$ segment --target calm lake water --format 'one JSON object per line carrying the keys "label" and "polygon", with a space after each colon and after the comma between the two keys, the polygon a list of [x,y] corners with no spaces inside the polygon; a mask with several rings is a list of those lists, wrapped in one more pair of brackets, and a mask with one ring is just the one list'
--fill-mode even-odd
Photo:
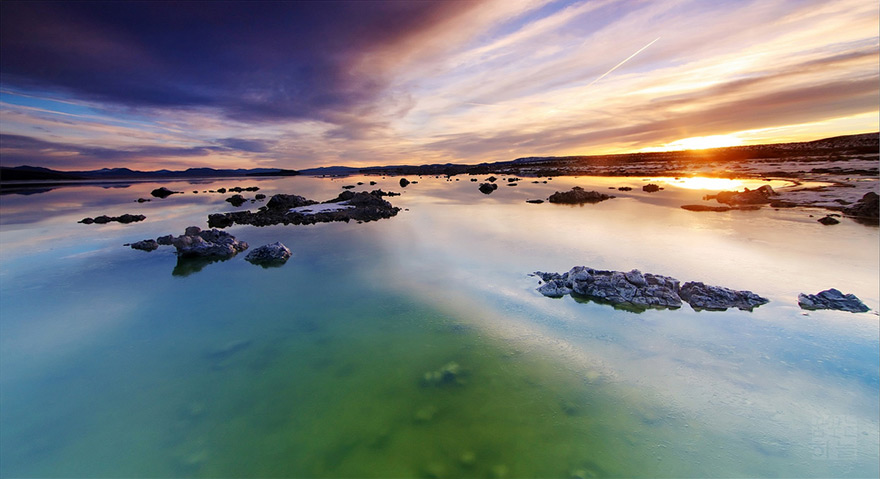
{"label": "calm lake water", "polygon": [[[720,184],[654,179],[666,189],[651,195],[640,190],[646,178],[559,178],[533,185],[533,177],[485,196],[465,176],[453,179],[426,177],[402,190],[392,177],[237,179],[65,187],[28,195],[4,194],[0,202],[0,476],[7,477],[677,477],[878,477],[879,355],[877,313],[801,312],[796,296],[833,287],[856,294],[875,311],[880,307],[878,229],[845,220],[830,228],[815,222],[825,212],[800,209],[695,213],[679,209],[721,189],[764,183]],[[381,222],[262,227],[236,226],[226,230],[254,247],[281,240],[294,254],[283,267],[264,268],[245,262],[243,253],[225,262],[179,264],[171,246],[147,253],[121,245],[205,225],[208,213],[237,210],[207,189],[259,186],[263,194],[294,193],[321,201],[337,196],[343,186],[373,180],[383,189],[404,192],[390,202],[408,210]],[[571,298],[549,299],[536,292],[535,270],[565,272],[573,266],[649,272],[755,292],[772,300],[754,311],[694,312],[690,307],[634,313]],[[576,185],[610,193],[609,187],[634,186],[603,203],[579,206],[524,203]],[[83,216],[145,214],[146,221],[127,225],[78,225]],[[136,203],[160,184],[186,194]],[[458,381],[435,383],[424,378],[444,369],[459,369]]]}

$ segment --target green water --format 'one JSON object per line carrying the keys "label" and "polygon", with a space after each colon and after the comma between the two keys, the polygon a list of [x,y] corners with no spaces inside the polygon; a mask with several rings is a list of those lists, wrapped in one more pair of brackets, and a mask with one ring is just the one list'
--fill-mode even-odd
{"label": "green water", "polygon": [[[645,264],[649,259],[624,247],[631,239],[622,233],[616,245],[580,236],[579,247],[535,232],[576,227],[574,214],[591,214],[590,229],[595,235],[598,220],[625,221],[644,205],[625,200],[605,208],[540,210],[503,196],[469,199],[442,192],[466,188],[426,177],[394,202],[409,209],[397,217],[375,223],[229,229],[253,246],[280,240],[295,254],[283,268],[258,268],[238,258],[194,267],[179,264],[169,249],[146,253],[121,247],[121,243],[181,231],[223,207],[221,196],[193,195],[135,206],[128,203],[156,185],[135,185],[133,190],[61,189],[28,199],[4,197],[0,318],[0,476],[11,477],[870,477],[877,472],[877,316],[831,314],[805,317],[783,300],[789,286],[760,282],[777,302],[752,314],[736,311],[711,315],[683,309],[635,314],[600,305],[548,299],[535,293],[530,271],[600,261]],[[264,190],[332,197],[342,183],[314,178],[262,183]],[[817,453],[820,436],[840,433],[825,417],[854,422],[854,450]],[[138,207],[149,216],[143,224],[88,227],[74,222],[92,212],[135,212]],[[876,231],[850,225],[860,246],[876,238]],[[648,222],[681,213],[658,207],[649,211]],[[715,236],[726,228],[711,217],[705,220]],[[760,244],[747,250],[768,261]],[[859,294],[876,308],[876,296]],[[689,267],[684,274],[708,273]]]}

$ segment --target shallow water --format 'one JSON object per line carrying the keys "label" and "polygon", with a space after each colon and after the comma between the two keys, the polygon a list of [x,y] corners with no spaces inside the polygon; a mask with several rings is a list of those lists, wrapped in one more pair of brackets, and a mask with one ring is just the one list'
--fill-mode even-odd
{"label": "shallow water", "polygon": [[[186,194],[136,204],[159,184],[66,187],[31,195],[4,194],[0,201],[0,474],[5,477],[875,477],[878,473],[878,317],[875,313],[801,312],[795,297],[833,287],[856,294],[874,310],[878,310],[878,229],[846,221],[829,228],[816,223],[821,210],[690,212],[677,208],[711,193],[673,179],[650,179],[667,189],[651,194],[641,191],[645,178],[559,178],[535,184],[532,177],[484,196],[469,179],[421,178],[403,190],[392,177],[294,178],[161,183]],[[179,263],[168,246],[147,254],[120,245],[205,225],[208,213],[235,210],[210,188],[258,185],[264,194],[293,193],[322,201],[337,195],[341,186],[374,180],[381,189],[404,192],[390,201],[407,210],[379,222],[264,227],[236,226],[227,230],[253,247],[282,240],[295,254],[282,268],[260,268],[240,256],[219,263]],[[772,300],[754,311],[696,312],[688,307],[637,314],[571,298],[551,299],[538,295],[532,271],[563,271],[580,264],[601,268],[650,272],[756,292]],[[613,200],[582,206],[524,203],[576,185],[616,194]],[[83,216],[146,214],[141,224],[77,225]],[[424,376],[454,364],[461,370],[456,381],[426,381]],[[608,189],[632,185],[630,193]]]}

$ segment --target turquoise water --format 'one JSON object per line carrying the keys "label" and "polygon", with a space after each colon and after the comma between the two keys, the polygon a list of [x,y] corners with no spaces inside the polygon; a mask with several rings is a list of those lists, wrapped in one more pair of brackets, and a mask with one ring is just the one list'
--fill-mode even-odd
{"label": "turquoise water", "polygon": [[[652,195],[641,191],[642,178],[557,178],[545,184],[527,181],[483,196],[473,182],[424,177],[402,191],[395,178],[368,177],[341,179],[300,178],[161,183],[185,194],[138,204],[157,184],[66,187],[31,195],[3,194],[0,205],[0,476],[15,477],[875,477],[878,473],[878,315],[800,311],[796,294],[837,287],[878,310],[878,229],[849,222],[824,228],[804,210],[696,213],[677,208],[698,201],[707,192],[673,186]],[[285,192],[322,200],[334,197],[344,185],[372,180],[384,189],[405,192],[389,200],[407,210],[382,222],[263,227],[237,226],[227,230],[253,247],[280,240],[294,251],[290,261],[280,268],[260,268],[238,257],[208,264],[181,263],[167,246],[146,254],[121,244],[205,225],[207,213],[235,210],[210,188],[258,185],[265,194]],[[649,311],[636,314],[566,297],[555,300],[538,295],[533,270],[564,271],[577,264],[620,270],[635,269],[758,292],[772,301],[752,312]],[[576,184],[592,189],[629,185],[636,189],[602,203],[580,207],[524,203]],[[144,213],[148,220],[132,225],[77,225],[84,216]],[[458,370],[454,381],[430,380],[443,369]]]}

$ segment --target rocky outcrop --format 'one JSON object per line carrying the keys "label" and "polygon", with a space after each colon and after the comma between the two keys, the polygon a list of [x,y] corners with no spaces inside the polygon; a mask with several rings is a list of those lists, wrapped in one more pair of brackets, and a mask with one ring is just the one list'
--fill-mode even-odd
{"label": "rocky outcrop", "polygon": [[769,185],[764,185],[754,190],[745,188],[743,192],[731,191],[723,191],[714,196],[708,196],[707,199],[715,199],[720,203],[731,205],[757,205],[770,203],[772,200],[771,198],[778,195]]}
{"label": "rocky outcrop", "polygon": [[490,194],[498,188],[498,185],[493,183],[481,183],[478,188],[479,188],[479,191],[485,194]]}
{"label": "rocky outcrop", "polygon": [[569,191],[565,192],[556,192],[548,198],[549,203],[566,204],[596,203],[613,198],[615,197],[594,191],[587,191],[577,185]]}
{"label": "rocky outcrop", "polygon": [[224,231],[216,229],[202,231],[199,227],[195,226],[186,227],[185,234],[171,239],[171,243],[177,250],[177,254],[182,257],[206,257],[229,258],[248,248],[248,243],[238,241],[235,237]]}
{"label": "rocky outcrop", "polygon": [[827,226],[829,225],[833,225],[838,224],[841,222],[829,214],[817,220],[820,223]]}
{"label": "rocky outcrop", "polygon": [[734,307],[743,310],[751,311],[756,307],[767,303],[769,300],[749,291],[738,291],[722,287],[705,285],[701,282],[687,282],[681,286],[679,293],[682,300],[689,303],[694,310],[713,310],[722,311]]}
{"label": "rocky outcrop", "polygon": [[253,264],[266,265],[280,265],[285,263],[291,256],[291,252],[286,246],[279,242],[261,246],[250,251],[245,259]]}
{"label": "rocky outcrop", "polygon": [[88,217],[81,220],[77,223],[90,224],[105,224],[111,222],[118,222],[124,224],[135,222],[143,221],[146,217],[142,215],[122,214],[124,215],[114,217],[103,215],[93,218]]}
{"label": "rocky outcrop", "polygon": [[165,187],[161,187],[151,191],[151,195],[158,198],[166,198],[171,195],[176,194],[181,194],[182,192],[173,191]]}
{"label": "rocky outcrop", "polygon": [[832,288],[821,292],[815,295],[810,295],[801,293],[798,297],[798,304],[802,309],[811,310],[816,310],[825,309],[846,311],[856,313],[869,311],[869,308],[857,297],[853,294],[844,294],[839,290]]}
{"label": "rocky outcrop", "polygon": [[244,211],[211,214],[208,218],[209,227],[223,228],[236,224],[247,224],[257,226],[263,226],[279,224],[313,224],[321,222],[350,221],[370,221],[393,217],[399,212],[401,208],[394,207],[381,197],[393,195],[380,190],[369,192],[353,192],[347,189],[333,199],[321,203],[296,195],[278,194],[271,197],[266,205],[254,212]]}
{"label": "rocky outcrop", "polygon": [[876,224],[880,219],[880,195],[874,192],[868,192],[857,202],[851,206],[842,211],[847,215],[855,218],[858,220],[866,220],[871,223]]}
{"label": "rocky outcrop", "polygon": [[553,273],[535,272],[544,282],[537,290],[542,294],[549,297],[561,297],[569,294],[612,305],[619,308],[639,312],[652,308],[660,309],[681,307],[683,301],[689,303],[694,310],[724,310],[734,307],[750,311],[754,308],[769,301],[749,291],[737,291],[722,287],[710,286],[697,282],[690,282],[680,286],[678,280],[671,277],[641,272],[635,269],[628,272],[599,270],[577,265],[565,274]]}

